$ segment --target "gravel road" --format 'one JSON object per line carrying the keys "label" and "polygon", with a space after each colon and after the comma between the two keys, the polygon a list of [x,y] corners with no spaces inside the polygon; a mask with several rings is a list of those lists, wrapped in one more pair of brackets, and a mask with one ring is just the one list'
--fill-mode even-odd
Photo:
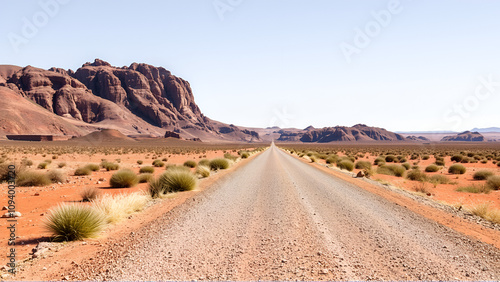
{"label": "gravel road", "polygon": [[139,231],[115,240],[111,247],[92,260],[78,266],[71,278],[106,280],[367,280],[500,280],[500,250],[484,243],[469,238],[355,186],[318,170],[271,146],[272,147],[207,190],[148,225]]}

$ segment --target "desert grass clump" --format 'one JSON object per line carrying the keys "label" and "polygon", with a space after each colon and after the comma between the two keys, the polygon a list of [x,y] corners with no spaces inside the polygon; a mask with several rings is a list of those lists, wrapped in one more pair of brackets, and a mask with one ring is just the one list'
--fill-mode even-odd
{"label": "desert grass clump", "polygon": [[450,179],[447,176],[439,174],[435,174],[437,175],[432,175],[428,180],[429,182],[435,185],[440,184],[448,184],[450,183]]}
{"label": "desert grass clump", "polygon": [[99,171],[100,167],[99,165],[95,164],[88,164],[84,166],[86,168],[90,170],[91,171]]}
{"label": "desert grass clump", "polygon": [[203,178],[209,177],[210,175],[210,168],[207,166],[198,166],[196,169],[196,174],[200,175]]}
{"label": "desert grass clump", "polygon": [[137,160],[137,164],[142,165],[143,163],[143,161],[141,160]]}
{"label": "desert grass clump", "polygon": [[154,199],[158,198],[165,194],[164,188],[162,183],[159,178],[153,178],[150,182],[149,180],[148,191],[149,195]]}
{"label": "desert grass clump", "polygon": [[473,179],[476,180],[485,180],[494,175],[495,174],[491,171],[487,170],[479,170],[473,174]]}
{"label": "desert grass clump", "polygon": [[468,185],[470,186],[465,186],[459,187],[455,190],[458,192],[479,193],[482,193],[487,194],[491,192],[491,189],[486,185]]}
{"label": "desert grass clump", "polygon": [[189,191],[195,189],[197,185],[197,179],[195,175],[189,171],[174,170],[170,171],[167,170],[165,173],[160,176],[160,180],[163,187],[163,192],[165,193],[185,191]]}
{"label": "desert grass clump", "polygon": [[107,172],[108,171],[112,171],[117,170],[119,169],[119,165],[116,163],[108,162],[106,161],[101,163],[101,167],[105,168]]}
{"label": "desert grass clump", "polygon": [[410,170],[411,166],[411,164],[407,162],[403,163],[402,165],[406,170]]}
{"label": "desert grass clump", "polygon": [[492,176],[488,177],[486,184],[489,187],[493,190],[500,190],[500,176],[494,175],[496,176]]}
{"label": "desert grass clump", "polygon": [[457,162],[461,162],[464,156],[460,155],[454,155],[451,157],[451,161]]}
{"label": "desert grass clump", "polygon": [[415,181],[423,181],[427,180],[427,177],[425,173],[418,169],[413,169],[409,171],[408,171],[407,175],[407,179]]}
{"label": "desert grass clump", "polygon": [[368,170],[372,167],[370,162],[366,161],[357,161],[355,164],[355,168],[358,169],[364,169]]}
{"label": "desert grass clump", "polygon": [[79,167],[81,168],[77,168],[74,173],[75,176],[79,176],[90,175],[92,172],[89,168],[85,167]]}
{"label": "desert grass clump", "polygon": [[141,183],[147,183],[151,181],[154,177],[153,178],[153,174],[149,173],[143,173],[138,176],[138,182]]}
{"label": "desert grass clump", "polygon": [[470,208],[471,213],[489,221],[499,224],[500,224],[500,210],[492,209],[490,207],[490,203],[483,203]]}
{"label": "desert grass clump", "polygon": [[141,211],[145,206],[149,200],[149,196],[143,193],[139,193],[135,193],[125,194],[111,195],[107,194],[103,196],[96,199],[93,204],[98,211],[105,215],[106,222],[111,223],[116,223],[127,217],[129,215],[135,212]]}
{"label": "desert grass clump", "polygon": [[81,198],[82,196],[82,202],[90,202],[96,199],[100,196],[101,192],[98,188],[92,187],[85,187],[80,193]]}
{"label": "desert grass clump", "polygon": [[127,188],[132,187],[136,185],[138,181],[137,175],[132,171],[128,169],[123,169],[113,174],[111,178],[110,179],[110,186],[114,188]]}
{"label": "desert grass clump", "polygon": [[141,167],[139,171],[139,173],[150,173],[150,174],[154,173],[155,169],[153,166],[143,166],[145,167]]}
{"label": "desert grass clump", "polygon": [[209,168],[210,164],[210,160],[206,159],[202,159],[198,162],[198,166],[208,166]]}
{"label": "desert grass clump", "polygon": [[224,156],[224,158],[228,159],[232,161],[235,161],[239,158],[236,156],[232,155],[229,153],[225,153]]}
{"label": "desert grass clump", "polygon": [[225,158],[217,158],[210,161],[209,165],[212,171],[213,170],[225,169],[229,168],[229,161]]}
{"label": "desert grass clump", "polygon": [[381,166],[377,169],[377,173],[382,174],[394,176],[401,177],[403,176],[406,170],[403,166],[394,164],[390,164],[392,165],[385,165]]}
{"label": "desert grass clump", "polygon": [[240,155],[242,159],[245,159],[249,157],[251,155],[247,152],[245,151],[240,154]]}
{"label": "desert grass clump", "polygon": [[22,159],[21,161],[21,165],[23,166],[30,167],[33,165],[33,161],[25,158],[26,159]]}
{"label": "desert grass clump", "polygon": [[165,166],[165,163],[162,161],[158,159],[157,159],[153,161],[152,164],[155,167],[161,167]]}
{"label": "desert grass clump", "polygon": [[449,167],[448,172],[452,174],[464,174],[466,171],[466,167],[460,164],[453,164],[453,165]]}
{"label": "desert grass clump", "polygon": [[54,183],[62,183],[66,181],[66,177],[62,171],[60,170],[51,170],[47,172],[47,176],[53,184]]}
{"label": "desert grass clump", "polygon": [[105,219],[102,214],[93,208],[88,206],[83,206],[75,204],[64,204],[50,210],[50,214],[45,223],[45,226],[55,235],[54,240],[59,241],[72,241],[95,237],[102,231],[105,226]]}
{"label": "desert grass clump", "polygon": [[58,168],[62,168],[66,166],[67,164],[65,162],[61,162],[59,163],[58,164]]}
{"label": "desert grass clump", "polygon": [[385,165],[386,163],[385,158],[381,157],[377,157],[374,161],[374,165],[379,165],[377,166]]}
{"label": "desert grass clump", "polygon": [[431,164],[425,168],[425,171],[428,172],[436,172],[440,170],[440,167],[435,164]]}
{"label": "desert grass clump", "polygon": [[183,165],[186,167],[191,168],[195,168],[197,164],[194,160],[189,160],[185,161]]}
{"label": "desert grass clump", "polygon": [[335,154],[331,154],[333,155],[329,155],[326,159],[326,163],[329,164],[333,164],[337,163],[338,159],[339,161],[339,156]]}
{"label": "desert grass clump", "polygon": [[46,169],[49,164],[50,163],[44,162],[42,162],[38,164],[38,169]]}
{"label": "desert grass clump", "polygon": [[24,186],[22,187],[31,186],[46,186],[52,183],[51,182],[51,181],[47,174],[35,171],[27,170],[25,170],[20,172],[15,176],[17,176],[16,183],[19,186]]}
{"label": "desert grass clump", "polygon": [[343,160],[339,162],[338,161],[337,166],[338,168],[343,169],[350,171],[352,171],[354,168],[354,163],[349,160]]}

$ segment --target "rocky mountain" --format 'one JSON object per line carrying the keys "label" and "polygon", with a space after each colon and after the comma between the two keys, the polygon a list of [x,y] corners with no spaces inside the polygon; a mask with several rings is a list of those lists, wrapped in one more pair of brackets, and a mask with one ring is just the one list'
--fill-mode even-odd
{"label": "rocky mountain", "polygon": [[297,132],[283,130],[277,141],[309,142],[324,143],[339,141],[405,141],[405,139],[402,135],[388,131],[382,128],[370,127],[363,124],[358,124],[351,127],[338,126],[334,127],[327,127],[319,129],[316,129],[308,127],[307,130],[295,131]]}
{"label": "rocky mountain", "polygon": [[[37,117],[46,116],[61,117],[53,122],[57,125],[46,129],[45,134],[80,135],[99,129],[116,129],[127,135],[141,135],[164,136],[166,130],[177,133],[184,138],[193,139],[201,136],[206,140],[247,141],[260,141],[258,133],[213,121],[204,116],[194,100],[194,96],[188,82],[173,75],[166,69],[145,64],[134,63],[127,67],[115,67],[104,61],[97,59],[92,63],[86,63],[76,71],[53,68],[46,70],[33,67],[0,66],[0,98],[17,94],[16,100],[25,105],[28,100],[42,107],[46,111],[36,111],[14,122],[21,124],[25,123],[23,119],[31,117],[32,129],[45,126],[36,122]],[[22,127],[14,128],[4,126],[0,134],[28,134],[33,132]],[[69,130],[69,124],[76,128]],[[233,129],[227,131],[226,126]],[[5,108],[0,104],[1,110]],[[5,116],[6,121],[10,118]]]}
{"label": "rocky mountain", "polygon": [[446,136],[441,139],[441,141],[460,141],[477,142],[481,142],[486,141],[485,137],[481,134],[478,132],[465,131],[465,132],[450,136]]}
{"label": "rocky mountain", "polygon": [[405,139],[411,141],[430,141],[430,139],[426,137],[422,136],[418,136],[412,135],[410,136],[406,136]]}

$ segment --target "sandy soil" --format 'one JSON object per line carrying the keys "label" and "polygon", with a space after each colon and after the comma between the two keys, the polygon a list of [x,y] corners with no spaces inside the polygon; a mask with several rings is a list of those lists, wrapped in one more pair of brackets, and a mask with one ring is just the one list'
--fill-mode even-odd
{"label": "sandy soil", "polygon": [[[311,166],[273,147],[213,184],[210,189],[198,194],[180,206],[126,235],[113,238],[91,258],[80,260],[61,270],[60,266],[51,264],[46,271],[40,269],[37,276],[24,276],[19,278],[57,279],[126,280],[362,280],[374,279],[393,280],[498,280],[500,271],[500,250],[419,214],[408,208]],[[443,213],[429,208],[427,213]],[[56,262],[55,256],[47,261]]]}

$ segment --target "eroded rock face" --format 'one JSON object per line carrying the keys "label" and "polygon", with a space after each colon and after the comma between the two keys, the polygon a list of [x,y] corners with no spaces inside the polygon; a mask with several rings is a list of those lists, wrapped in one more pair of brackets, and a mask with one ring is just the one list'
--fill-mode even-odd
{"label": "eroded rock face", "polygon": [[446,136],[441,139],[441,141],[456,141],[475,142],[482,142],[486,141],[486,140],[483,135],[478,132],[465,131],[456,135],[450,136]]}

